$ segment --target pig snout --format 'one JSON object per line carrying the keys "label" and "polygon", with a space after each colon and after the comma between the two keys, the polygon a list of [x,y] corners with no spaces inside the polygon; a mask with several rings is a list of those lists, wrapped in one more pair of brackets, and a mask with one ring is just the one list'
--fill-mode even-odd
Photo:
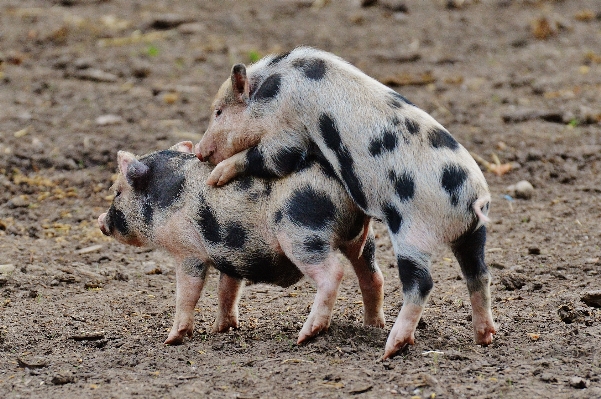
{"label": "pig snout", "polygon": [[208,161],[209,161],[215,150],[214,146],[211,148],[203,143],[202,139],[194,148],[194,152],[198,159],[203,162]]}
{"label": "pig snout", "polygon": [[109,236],[110,236],[110,234],[109,230],[106,225],[105,221],[106,219],[107,213],[105,212],[98,217],[98,224],[101,231],[104,235]]}

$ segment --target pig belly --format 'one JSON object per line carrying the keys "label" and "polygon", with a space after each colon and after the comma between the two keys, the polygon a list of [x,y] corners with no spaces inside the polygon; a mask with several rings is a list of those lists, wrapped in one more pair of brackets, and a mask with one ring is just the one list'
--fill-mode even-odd
{"label": "pig belly", "polygon": [[254,283],[263,283],[275,285],[286,288],[298,282],[303,277],[303,273],[285,256],[279,254],[275,255],[257,254],[250,253],[243,257],[242,261],[239,259],[232,261],[218,258],[214,259],[214,265],[216,269],[232,277],[244,279]]}

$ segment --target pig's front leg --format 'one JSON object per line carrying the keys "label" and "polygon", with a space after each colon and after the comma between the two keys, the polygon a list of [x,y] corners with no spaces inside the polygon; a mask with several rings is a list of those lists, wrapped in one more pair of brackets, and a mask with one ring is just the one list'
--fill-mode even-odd
{"label": "pig's front leg", "polygon": [[208,267],[199,259],[187,258],[182,261],[178,262],[176,269],[176,310],[174,323],[168,337],[163,344],[181,344],[186,336],[191,337],[193,333],[193,329],[194,309],[202,292]]}
{"label": "pig's front leg", "polygon": [[309,142],[304,142],[301,137],[301,140],[297,142],[284,143],[266,139],[256,146],[242,151],[218,163],[207,180],[207,184],[219,186],[223,185],[240,175],[248,175],[265,178],[280,177],[287,175],[299,169],[306,157],[309,147]]}
{"label": "pig's front leg", "polygon": [[245,174],[245,170],[247,165],[246,157],[250,149],[247,149],[232,156],[218,163],[207,179],[207,184],[214,186],[221,186],[227,183],[236,177],[236,176]]}
{"label": "pig's front leg", "polygon": [[238,305],[244,281],[221,273],[219,282],[218,297],[219,303],[217,317],[212,329],[213,332],[227,332],[231,326],[231,328],[238,328]]}

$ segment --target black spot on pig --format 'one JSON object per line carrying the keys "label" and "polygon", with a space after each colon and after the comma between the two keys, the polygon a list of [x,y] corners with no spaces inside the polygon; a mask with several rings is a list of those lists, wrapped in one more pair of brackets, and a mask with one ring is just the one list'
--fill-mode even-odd
{"label": "black spot on pig", "polygon": [[239,223],[235,222],[225,226],[225,232],[224,236],[223,241],[225,245],[231,248],[235,248],[239,249],[243,247],[247,240],[247,233],[243,226]]}
{"label": "black spot on pig", "polygon": [[269,66],[271,66],[277,64],[289,55],[289,52],[287,52],[278,55],[272,58],[268,65]]}
{"label": "black spot on pig", "polygon": [[411,119],[407,118],[405,118],[405,125],[406,129],[410,134],[415,135],[420,132],[420,127],[418,123]]}
{"label": "black spot on pig", "polygon": [[282,176],[287,175],[297,170],[304,159],[306,154],[304,149],[297,147],[284,147],[277,152],[272,159],[276,168],[276,172],[278,176]]}
{"label": "black spot on pig", "polygon": [[410,174],[406,172],[402,173],[401,175],[397,175],[394,171],[389,171],[389,179],[393,184],[396,192],[398,196],[401,201],[407,201],[411,200],[414,196],[415,192],[415,184],[414,180]]}
{"label": "black spot on pig", "polygon": [[265,252],[257,251],[252,253],[249,257],[245,259],[245,265],[242,273],[246,279],[255,282],[274,284],[283,287],[287,287],[299,281],[303,276],[302,272],[285,256]]}
{"label": "black spot on pig", "polygon": [[145,201],[142,206],[142,214],[145,224],[149,225],[152,223],[154,212],[154,210],[151,204],[147,201]]}
{"label": "black spot on pig", "polygon": [[363,257],[370,267],[370,271],[375,272],[375,252],[376,248],[375,244],[375,240],[373,236],[369,236],[366,240],[363,251],[362,256]]}
{"label": "black spot on pig", "polygon": [[452,150],[456,150],[459,146],[458,142],[444,129],[434,129],[429,134],[429,140],[432,147],[438,149],[443,148],[447,148]]}
{"label": "black spot on pig", "polygon": [[398,139],[395,133],[388,130],[385,130],[381,137],[375,138],[370,142],[369,150],[372,156],[376,156],[380,155],[384,151],[393,151],[397,147],[398,143]]}
{"label": "black spot on pig", "polygon": [[251,148],[250,148],[246,155],[246,159],[247,167],[246,169],[248,173],[254,176],[261,177],[269,177],[274,176],[274,173],[266,168],[265,164],[265,160],[260,150],[256,146]]}
{"label": "black spot on pig", "polygon": [[354,162],[347,149],[344,147],[338,157],[341,169],[340,172],[342,179],[351,196],[358,206],[364,210],[367,209],[367,201],[364,193],[363,192],[362,185],[354,170]]}
{"label": "black spot on pig", "polygon": [[111,205],[108,212],[106,217],[108,230],[112,233],[116,230],[120,235],[125,237],[130,233],[128,224],[124,213],[120,210]]}
{"label": "black spot on pig", "polygon": [[244,277],[232,262],[228,259],[224,257],[213,257],[213,262],[216,269],[225,274],[231,277],[239,279],[245,278]]}
{"label": "black spot on pig", "polygon": [[323,253],[328,252],[329,248],[329,244],[325,241],[318,235],[313,235],[306,238],[303,242],[303,247],[307,252],[316,253]]}
{"label": "black spot on pig", "polygon": [[275,212],[274,217],[274,221],[277,225],[278,224],[281,222],[283,215],[282,211],[280,210],[279,210]]}
{"label": "black spot on pig", "polygon": [[340,133],[337,128],[334,120],[328,115],[324,113],[320,116],[319,123],[320,130],[326,146],[335,152],[338,153],[342,147],[342,143]]}
{"label": "black spot on pig", "polygon": [[303,241],[303,246],[304,252],[300,255],[299,260],[304,263],[309,264],[316,264],[323,263],[326,258],[330,248],[329,244],[317,235],[312,236],[308,237]]}
{"label": "black spot on pig", "polygon": [[395,234],[399,232],[402,222],[402,216],[393,204],[388,204],[383,206],[382,210],[385,216],[386,222],[392,233]]}
{"label": "black spot on pig", "polygon": [[397,109],[401,108],[404,105],[402,104],[415,105],[407,99],[405,97],[394,91],[391,91],[391,96],[389,101],[389,105],[394,108]]}
{"label": "black spot on pig", "polygon": [[423,298],[427,296],[433,287],[433,281],[427,268],[423,265],[419,264],[413,260],[402,257],[397,258],[400,279],[402,284],[403,292],[410,292],[417,289],[421,297]]}
{"label": "black spot on pig", "polygon": [[454,207],[459,203],[459,194],[463,184],[467,179],[467,171],[458,165],[452,164],[444,167],[441,179],[442,188],[449,194],[451,203]]}
{"label": "black spot on pig", "polygon": [[323,173],[328,177],[337,181],[340,180],[339,179],[335,172],[333,168],[317,147],[316,146],[315,152],[310,152],[310,155],[305,161],[306,166],[309,167],[313,162],[317,163],[320,167]]}
{"label": "black spot on pig", "polygon": [[204,238],[210,243],[215,244],[221,242],[220,235],[220,227],[216,216],[213,210],[204,200],[201,195],[201,207],[198,213],[198,218],[197,223],[201,231]]}
{"label": "black spot on pig", "polygon": [[280,90],[281,81],[282,75],[276,73],[267,77],[256,91],[255,90],[251,96],[252,101],[268,101],[273,99],[279,94]]}
{"label": "black spot on pig", "polygon": [[482,226],[476,230],[469,230],[450,245],[465,277],[470,291],[471,292],[481,289],[487,279],[482,277],[488,275],[488,269],[485,260],[486,226]]}
{"label": "black spot on pig", "polygon": [[320,116],[319,125],[322,136],[327,147],[334,151],[338,159],[340,167],[340,175],[353,200],[363,209],[367,209],[367,201],[362,189],[362,185],[357,176],[354,169],[354,162],[347,147],[342,143],[340,133],[337,128],[334,120],[328,115],[324,113]]}
{"label": "black spot on pig", "polygon": [[312,187],[306,186],[294,191],[288,200],[286,206],[286,212],[291,221],[298,225],[308,227],[315,230],[319,230],[324,228],[334,220],[336,212],[336,208],[330,197],[326,193],[317,191]]}
{"label": "black spot on pig", "polygon": [[185,181],[182,165],[187,162],[193,159],[194,155],[171,150],[165,150],[140,158],[140,160],[150,168],[146,178],[135,183],[134,189],[145,193],[149,201],[162,209],[170,207],[174,202],[178,200],[182,192]]}
{"label": "black spot on pig", "polygon": [[298,59],[293,62],[293,66],[298,69],[302,71],[306,77],[312,80],[319,80],[323,79],[327,71],[327,66],[325,61],[321,59]]}
{"label": "black spot on pig", "polygon": [[241,191],[248,191],[252,186],[253,185],[253,181],[252,177],[248,175],[245,175],[240,178],[236,180],[235,188]]}

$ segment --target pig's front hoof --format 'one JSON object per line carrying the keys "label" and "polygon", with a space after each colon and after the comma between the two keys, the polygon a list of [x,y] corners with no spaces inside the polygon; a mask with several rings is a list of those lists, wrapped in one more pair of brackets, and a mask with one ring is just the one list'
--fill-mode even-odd
{"label": "pig's front hoof", "polygon": [[164,344],[169,345],[177,345],[182,344],[185,336],[192,337],[193,333],[193,325],[179,326],[174,325],[172,328],[170,333],[168,337],[164,342]]}
{"label": "pig's front hoof", "polygon": [[235,163],[229,159],[227,159],[217,164],[217,165],[210,174],[207,180],[207,185],[217,186],[221,186],[227,183],[233,179],[237,174]]}
{"label": "pig's front hoof", "polygon": [[391,334],[388,338],[385,349],[385,352],[381,359],[384,360],[392,357],[400,352],[409,345],[414,345],[414,333],[404,334],[400,334],[393,337],[391,332]]}

